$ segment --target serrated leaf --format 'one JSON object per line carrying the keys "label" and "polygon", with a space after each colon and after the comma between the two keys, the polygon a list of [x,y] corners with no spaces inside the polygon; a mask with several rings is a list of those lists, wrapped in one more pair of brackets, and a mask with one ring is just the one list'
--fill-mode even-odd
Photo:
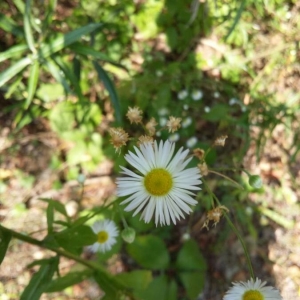
{"label": "serrated leaf", "polygon": [[70,286],[77,284],[90,277],[91,277],[94,271],[90,269],[86,269],[86,270],[74,272],[71,272],[66,275],[62,277],[59,277],[51,281],[47,287],[45,291],[47,293],[59,292]]}
{"label": "serrated leaf", "polygon": [[114,85],[106,72],[98,63],[98,62],[94,60],[93,63],[94,66],[99,78],[103,83],[105,87],[109,93],[111,101],[115,111],[117,121],[120,123],[122,123],[121,111],[119,98],[116,92]]}
{"label": "serrated leaf", "polygon": [[204,258],[200,251],[200,250],[195,240],[190,239],[184,243],[178,254],[176,262],[176,267],[181,270],[206,270],[206,263]]}
{"label": "serrated leaf", "polygon": [[30,70],[30,74],[28,82],[28,94],[25,105],[25,108],[28,108],[32,101],[36,91],[39,75],[39,62],[36,60],[35,60]]}
{"label": "serrated leaf", "polygon": [[3,230],[0,226],[0,266],[4,259],[7,249],[9,245],[9,243],[11,239],[11,233],[9,231]]}
{"label": "serrated leaf", "polygon": [[184,286],[189,299],[193,300],[197,299],[197,298],[202,291],[203,291],[205,279],[205,273],[202,271],[195,271],[191,272],[181,272],[179,273],[179,277]]}
{"label": "serrated leaf", "polygon": [[51,258],[43,264],[41,266],[38,272],[35,273],[32,277],[29,283],[23,292],[20,298],[20,300],[39,300],[42,294],[46,289],[54,274],[57,269],[58,265],[58,258]]}
{"label": "serrated leaf", "polygon": [[142,267],[152,269],[158,269],[156,270],[165,269],[168,267],[170,258],[166,247],[162,239],[156,236],[152,235],[147,235],[143,236],[138,236],[132,244],[127,244],[127,251],[133,259],[137,261]]}

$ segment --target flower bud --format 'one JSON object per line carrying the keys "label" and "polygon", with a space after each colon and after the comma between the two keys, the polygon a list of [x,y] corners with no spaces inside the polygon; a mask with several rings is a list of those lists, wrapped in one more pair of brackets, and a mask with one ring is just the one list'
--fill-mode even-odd
{"label": "flower bud", "polygon": [[252,175],[250,176],[249,177],[249,183],[251,187],[258,189],[262,187],[262,180],[260,176],[256,175]]}
{"label": "flower bud", "polygon": [[130,227],[125,228],[122,232],[121,235],[124,241],[128,243],[132,243],[134,241],[136,233],[134,229]]}

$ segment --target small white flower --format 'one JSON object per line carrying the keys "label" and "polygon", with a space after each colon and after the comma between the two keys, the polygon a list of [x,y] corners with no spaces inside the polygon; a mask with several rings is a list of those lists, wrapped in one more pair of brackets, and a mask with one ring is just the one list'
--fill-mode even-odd
{"label": "small white flower", "polygon": [[92,252],[105,252],[111,250],[112,246],[116,243],[116,238],[118,235],[118,230],[114,222],[110,220],[100,220],[102,221],[97,221],[91,226],[93,231],[97,236],[97,242],[96,242],[92,245],[88,247]]}
{"label": "small white flower", "polygon": [[233,283],[233,287],[225,294],[223,300],[283,300],[278,290],[270,286],[265,286],[267,282],[262,282],[260,279],[256,278],[256,280],[251,279],[246,282],[239,282]]}
{"label": "small white flower", "polygon": [[209,113],[211,109],[209,108],[211,107],[205,106],[204,109],[205,112],[208,113]]}
{"label": "small white flower", "polygon": [[186,144],[188,148],[191,148],[195,146],[197,142],[198,141],[196,137],[191,137],[191,138],[187,140]]}
{"label": "small white flower", "polygon": [[160,225],[165,224],[169,225],[172,221],[175,225],[177,220],[184,218],[183,212],[188,213],[192,212],[191,205],[196,205],[197,201],[192,198],[196,195],[192,191],[200,190],[201,178],[199,169],[195,167],[186,169],[186,167],[192,158],[187,158],[189,151],[182,148],[173,156],[175,148],[175,144],[168,141],[157,143],[155,140],[154,145],[147,143],[141,144],[140,149],[134,147],[136,154],[130,151],[125,157],[128,163],[138,170],[136,173],[126,168],[121,167],[126,177],[117,178],[116,182],[117,186],[117,195],[120,197],[127,196],[129,197],[120,204],[128,204],[125,210],[130,211],[134,210],[134,215],[142,211],[141,217],[146,223],[150,222],[153,215],[155,215],[155,223]]}
{"label": "small white flower", "polygon": [[195,90],[193,91],[191,96],[194,101],[200,101],[198,100],[202,99],[203,95],[203,92],[200,90]]}
{"label": "small white flower", "polygon": [[185,104],[183,106],[184,110],[188,110],[189,109],[189,105]]}
{"label": "small white flower", "polygon": [[161,132],[159,130],[157,133],[156,131],[156,136],[159,137],[161,136]]}
{"label": "small white flower", "polygon": [[161,127],[164,127],[166,125],[168,120],[166,119],[168,118],[162,117],[159,119],[159,123]]}
{"label": "small white flower", "polygon": [[229,101],[229,105],[231,106],[235,104],[238,104],[239,102],[239,100],[238,99],[233,97],[233,99],[232,97]]}
{"label": "small white flower", "polygon": [[188,118],[185,118],[182,122],[181,126],[184,128],[186,128],[192,124],[192,118],[190,117],[186,117]]}
{"label": "small white flower", "polygon": [[213,95],[214,97],[215,98],[219,98],[220,96],[220,94],[217,90],[216,93],[215,91]]}
{"label": "small white flower", "polygon": [[169,114],[169,110],[168,109],[164,107],[165,108],[160,108],[158,111],[158,115],[160,116],[164,116]]}
{"label": "small white flower", "polygon": [[157,70],[156,72],[156,76],[159,77],[160,77],[164,74],[163,73],[161,70]]}
{"label": "small white flower", "polygon": [[179,92],[177,96],[179,100],[184,100],[188,95],[188,91],[187,90],[183,90]]}
{"label": "small white flower", "polygon": [[170,142],[177,142],[179,140],[180,136],[178,133],[174,133],[170,135],[168,139]]}

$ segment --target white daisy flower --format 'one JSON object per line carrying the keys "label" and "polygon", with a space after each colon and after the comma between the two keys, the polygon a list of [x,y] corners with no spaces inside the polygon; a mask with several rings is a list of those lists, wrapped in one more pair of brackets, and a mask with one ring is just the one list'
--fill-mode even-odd
{"label": "white daisy flower", "polygon": [[189,205],[195,205],[198,203],[191,197],[196,195],[190,190],[195,191],[200,190],[201,177],[199,169],[195,167],[186,169],[185,168],[193,157],[187,158],[189,150],[184,150],[181,147],[174,156],[175,144],[168,141],[157,143],[155,140],[154,145],[147,143],[142,144],[139,149],[134,147],[136,154],[130,151],[125,157],[128,163],[139,171],[136,173],[126,168],[122,167],[123,173],[128,176],[121,178],[117,178],[117,196],[130,196],[120,204],[128,204],[125,210],[130,211],[135,210],[133,216],[142,211],[141,218],[147,223],[149,223],[154,213],[155,216],[155,223],[162,225],[169,225],[171,220],[176,225],[176,219],[184,218],[183,212],[189,214],[192,210]]}
{"label": "white daisy flower", "polygon": [[195,90],[193,91],[191,96],[194,101],[200,101],[198,100],[202,99],[203,95],[203,92],[200,90]]}
{"label": "white daisy flower", "polygon": [[188,95],[188,91],[187,90],[183,90],[179,92],[177,96],[179,100],[184,100]]}
{"label": "white daisy flower", "polygon": [[92,245],[88,247],[92,252],[105,252],[111,250],[112,246],[116,243],[116,238],[118,235],[118,230],[114,222],[110,220],[100,220],[102,221],[97,221],[91,226],[93,231],[97,236],[97,242],[96,242]]}
{"label": "white daisy flower", "polygon": [[265,286],[267,282],[262,282],[260,279],[256,278],[255,282],[252,278],[246,282],[239,282],[233,283],[233,287],[225,294],[223,300],[282,300],[282,298],[278,290],[277,290],[271,286]]}
{"label": "white daisy flower", "polygon": [[207,106],[205,106],[204,109],[205,112],[208,113],[210,112],[211,108]]}

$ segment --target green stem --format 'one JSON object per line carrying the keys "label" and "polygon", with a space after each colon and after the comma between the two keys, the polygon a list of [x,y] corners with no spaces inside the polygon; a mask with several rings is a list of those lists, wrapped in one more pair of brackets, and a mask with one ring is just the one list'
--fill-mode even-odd
{"label": "green stem", "polygon": [[[229,217],[225,210],[223,213],[229,225],[238,238],[243,248],[245,254],[248,267],[249,271],[251,277],[255,280],[254,272],[253,269],[249,253],[247,249],[244,241],[241,235],[238,230],[232,222]],[[221,204],[217,197],[215,195],[208,186],[204,179],[203,178],[203,183],[204,183],[208,192],[213,199],[215,199],[215,200],[220,207],[221,205]]]}

